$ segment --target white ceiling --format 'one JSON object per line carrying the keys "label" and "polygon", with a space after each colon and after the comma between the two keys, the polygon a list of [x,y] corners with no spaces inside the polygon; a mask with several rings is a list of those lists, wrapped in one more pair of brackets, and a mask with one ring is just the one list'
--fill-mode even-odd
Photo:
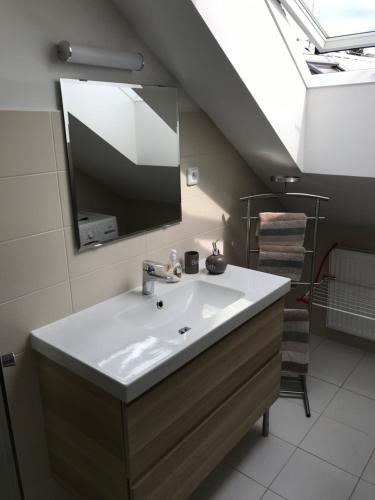
{"label": "white ceiling", "polygon": [[[271,175],[287,173],[289,175],[296,174],[302,176],[302,181],[294,190],[331,196],[332,200],[327,206],[326,212],[332,222],[349,225],[375,226],[375,179],[366,178],[302,174],[254,99],[217,43],[190,0],[120,0],[112,0],[120,9],[139,35],[160,60],[178,80],[182,86],[201,108],[205,111],[262,180],[274,191],[278,188],[268,180]],[[275,89],[277,89],[277,75],[275,75]]]}

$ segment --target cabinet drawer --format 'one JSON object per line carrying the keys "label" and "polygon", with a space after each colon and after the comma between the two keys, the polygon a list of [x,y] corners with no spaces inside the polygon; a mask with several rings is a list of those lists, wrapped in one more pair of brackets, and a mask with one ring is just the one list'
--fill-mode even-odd
{"label": "cabinet drawer", "polygon": [[220,462],[233,447],[250,429],[255,422],[269,407],[278,396],[280,383],[281,355],[277,354],[254,376],[243,385],[228,399],[213,412],[207,419],[202,422],[157,464],[138,482],[134,486],[132,491],[134,500],[185,500],[205,478]]}
{"label": "cabinet drawer", "polygon": [[[242,325],[237,329],[126,407],[125,411],[127,428],[126,433],[129,437],[128,448],[131,481],[137,481],[154,465],[159,461],[190,432],[251,377],[261,367],[280,350],[283,314],[283,301],[279,301],[258,315]],[[265,397],[265,392],[261,397]]]}
{"label": "cabinet drawer", "polygon": [[128,485],[126,475],[127,466],[125,456],[122,415],[122,404],[110,395],[63,367],[41,355],[37,355],[37,361],[44,411],[45,426],[51,466],[53,476],[85,500],[128,500]]}

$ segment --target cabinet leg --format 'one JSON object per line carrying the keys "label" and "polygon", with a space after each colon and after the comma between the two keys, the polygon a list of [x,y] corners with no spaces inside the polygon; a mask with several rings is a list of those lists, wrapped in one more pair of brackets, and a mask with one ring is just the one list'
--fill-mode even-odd
{"label": "cabinet leg", "polygon": [[267,437],[269,434],[269,410],[267,410],[263,415],[262,436]]}

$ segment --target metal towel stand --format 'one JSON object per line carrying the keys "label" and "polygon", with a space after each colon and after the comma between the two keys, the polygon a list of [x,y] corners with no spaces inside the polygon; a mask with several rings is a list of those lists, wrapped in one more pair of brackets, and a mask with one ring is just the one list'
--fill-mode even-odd
{"label": "metal towel stand", "polygon": [[[311,316],[315,286],[321,284],[314,281],[315,271],[317,242],[318,228],[319,222],[325,220],[325,217],[320,216],[321,201],[330,201],[329,197],[305,193],[287,192],[287,184],[297,182],[301,179],[298,177],[274,176],[271,181],[284,184],[284,188],[282,192],[259,194],[252,195],[240,198],[240,201],[247,203],[246,216],[241,217],[246,223],[246,264],[249,269],[251,265],[251,253],[259,253],[259,249],[254,249],[251,247],[252,221],[258,221],[259,217],[251,215],[252,202],[262,199],[283,198],[298,198],[315,201],[314,216],[307,216],[307,221],[314,221],[313,228],[313,238],[312,249],[306,250],[305,254],[311,257],[309,273],[309,281],[292,281],[292,286],[309,286],[309,302],[308,307],[310,319],[309,326],[309,338],[310,338],[312,326]],[[311,416],[309,401],[306,384],[306,374],[297,376],[282,376],[282,383],[280,393],[280,397],[289,397],[302,398],[304,402],[305,412],[307,417]],[[264,420],[267,419],[268,426],[268,415],[264,415]]]}

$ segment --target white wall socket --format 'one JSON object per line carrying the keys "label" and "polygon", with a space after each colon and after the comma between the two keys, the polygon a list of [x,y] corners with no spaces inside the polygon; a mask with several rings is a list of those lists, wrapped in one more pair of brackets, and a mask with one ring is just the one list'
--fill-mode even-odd
{"label": "white wall socket", "polygon": [[187,170],[187,176],[186,174],[187,184],[188,186],[192,186],[198,184],[199,178],[199,168],[197,167],[188,167]]}

